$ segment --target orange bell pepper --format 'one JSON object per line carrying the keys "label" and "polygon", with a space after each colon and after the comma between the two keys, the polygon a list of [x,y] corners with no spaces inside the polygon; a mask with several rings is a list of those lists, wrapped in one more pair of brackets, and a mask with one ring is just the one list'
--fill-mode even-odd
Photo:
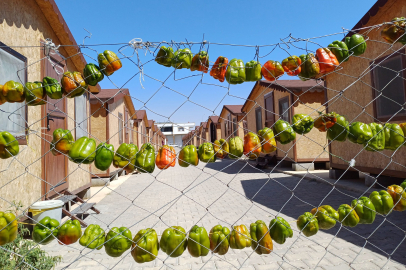
{"label": "orange bell pepper", "polygon": [[316,55],[319,62],[320,68],[320,73],[322,74],[331,72],[335,70],[335,69],[339,64],[339,63],[335,55],[327,48],[320,48],[316,50]]}
{"label": "orange bell pepper", "polygon": [[301,71],[301,64],[302,62],[300,58],[295,55],[294,55],[287,58],[282,61],[282,66],[285,72],[290,76],[294,76],[298,75]]}
{"label": "orange bell pepper", "polygon": [[229,61],[228,58],[221,56],[220,55],[217,59],[210,72],[210,76],[211,76],[215,79],[219,80],[220,82],[224,82],[226,73],[227,67]]}
{"label": "orange bell pepper", "polygon": [[156,157],[156,165],[159,169],[163,170],[168,168],[169,167],[174,167],[176,163],[176,154],[175,149],[171,146],[165,145],[160,148]]}
{"label": "orange bell pepper", "polygon": [[314,122],[314,127],[318,129],[319,131],[324,132],[325,132],[334,125],[337,121],[338,120],[334,117],[323,114],[324,115],[320,115]]}
{"label": "orange bell pepper", "polygon": [[274,81],[279,77],[284,74],[284,70],[281,64],[277,61],[269,60],[262,66],[261,72],[264,78],[269,81]]}
{"label": "orange bell pepper", "polygon": [[251,132],[250,132],[244,136],[244,142],[243,153],[251,159],[256,159],[260,154],[262,150],[262,147],[261,142],[258,136],[258,135],[255,134]]}

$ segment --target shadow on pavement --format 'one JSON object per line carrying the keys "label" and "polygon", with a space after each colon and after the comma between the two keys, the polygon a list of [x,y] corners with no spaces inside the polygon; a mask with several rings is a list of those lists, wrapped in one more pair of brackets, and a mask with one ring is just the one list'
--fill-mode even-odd
{"label": "shadow on pavement", "polygon": [[[257,203],[275,211],[280,212],[294,219],[296,219],[305,212],[309,211],[320,203],[330,205],[336,209],[342,204],[350,204],[354,197],[361,196],[355,192],[334,189],[331,185],[324,183],[283,175],[284,174],[271,174],[272,179],[270,180],[263,175],[257,174],[258,178],[250,180],[241,180],[241,184],[247,197],[251,199]],[[374,224],[361,224],[353,228],[345,227],[340,230],[339,221],[334,228],[323,232],[333,235],[350,243],[367,249],[380,254],[386,257],[393,252],[402,241],[402,243],[391,257],[395,261],[406,265],[406,241],[404,241],[405,233],[401,230],[406,230],[406,216],[404,212],[393,212],[388,216],[386,220],[381,216],[377,215]],[[241,167],[244,162],[238,162],[222,171],[226,173],[235,174]],[[224,160],[221,162],[207,164],[207,167],[217,170],[223,169],[230,161]],[[252,174],[262,172],[247,165],[241,172]],[[350,250],[346,252],[357,253],[355,251]],[[291,198],[292,194],[292,189],[295,196]],[[289,200],[285,207],[284,205]]]}

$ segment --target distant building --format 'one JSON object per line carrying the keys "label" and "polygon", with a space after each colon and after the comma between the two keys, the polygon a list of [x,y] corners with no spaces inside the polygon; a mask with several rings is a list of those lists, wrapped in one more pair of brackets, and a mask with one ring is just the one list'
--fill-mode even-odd
{"label": "distant building", "polygon": [[163,134],[166,136],[168,145],[175,145],[182,146],[182,137],[187,134],[195,127],[195,123],[156,123],[156,124]]}

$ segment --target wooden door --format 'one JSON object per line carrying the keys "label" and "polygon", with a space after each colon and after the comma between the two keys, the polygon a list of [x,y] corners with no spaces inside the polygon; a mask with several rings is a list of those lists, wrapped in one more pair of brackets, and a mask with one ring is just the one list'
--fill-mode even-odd
{"label": "wooden door", "polygon": [[[56,100],[48,98],[48,102],[43,108],[43,115],[44,138],[42,146],[42,150],[45,155],[43,159],[43,179],[46,181],[43,186],[43,195],[46,194],[46,198],[52,197],[63,190],[68,189],[68,170],[67,166],[68,162],[68,158],[64,155],[55,156],[49,151],[50,147],[49,143],[52,139],[54,130],[58,128],[67,129],[66,98]],[[47,59],[43,60],[43,72],[44,76],[48,76],[56,79],[60,81],[63,71],[66,70],[64,61],[59,57],[54,57],[51,64]],[[57,69],[60,74],[59,75],[56,71]],[[53,64],[57,66],[54,68]]]}

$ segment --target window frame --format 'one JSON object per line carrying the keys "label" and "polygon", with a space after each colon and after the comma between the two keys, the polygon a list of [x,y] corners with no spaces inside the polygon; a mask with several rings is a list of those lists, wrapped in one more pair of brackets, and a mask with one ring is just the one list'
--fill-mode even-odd
{"label": "window frame", "polygon": [[[256,132],[257,132],[262,129],[262,109],[261,107],[257,107],[255,110],[255,116],[256,128]],[[258,121],[257,117],[258,113],[257,113],[259,110],[260,120],[260,127],[258,127]]]}
{"label": "window frame", "polygon": [[117,116],[118,118],[118,122],[119,142],[120,146],[124,141],[124,131],[123,118],[123,114],[120,112],[119,111]]}
{"label": "window frame", "polygon": [[[278,112],[279,116],[279,120],[280,119],[287,121],[289,124],[291,121],[291,114],[290,101],[289,96],[286,96],[281,98],[278,100],[279,114]],[[288,107],[288,111],[287,109],[288,115],[288,119],[286,120],[282,118],[282,106],[281,106],[284,101],[285,103],[287,99]]]}
{"label": "window frame", "polygon": [[[274,96],[274,92],[272,91],[264,96],[264,100],[265,114],[265,126],[267,127],[271,127],[275,122],[275,107]],[[271,109],[267,108],[267,104],[266,100],[268,99],[272,99],[272,111],[273,111],[271,119],[268,119],[267,116],[267,111],[271,111],[269,110]]]}
{"label": "window frame", "polygon": [[[387,55],[370,62],[370,75],[371,83],[372,87],[371,88],[373,100],[373,114],[375,119],[382,122],[386,122],[390,119],[392,121],[402,121],[406,120],[406,111],[404,114],[400,115],[398,114],[392,118],[391,117],[393,116],[378,116],[378,108],[376,90],[375,92],[376,85],[376,81],[375,74],[376,76],[375,66],[377,66],[373,63],[378,63],[386,59],[385,61],[397,57],[401,57],[401,63],[403,72],[403,78],[406,78],[406,57],[405,55],[406,51],[405,49],[401,49],[389,56]],[[403,80],[404,90],[404,94],[405,98],[404,102],[406,102],[406,80]]]}
{"label": "window frame", "polygon": [[[28,82],[28,61],[27,57],[26,57],[0,41],[0,49],[1,49],[15,57],[24,62],[25,68],[24,76],[25,78],[25,82]],[[20,145],[27,145],[28,127],[28,107],[25,103],[25,136],[15,136],[16,139]],[[22,86],[25,87],[25,85]]]}
{"label": "window frame", "polygon": [[232,129],[233,129],[232,131],[234,136],[237,136],[238,125],[237,116],[236,116],[232,118]]}

